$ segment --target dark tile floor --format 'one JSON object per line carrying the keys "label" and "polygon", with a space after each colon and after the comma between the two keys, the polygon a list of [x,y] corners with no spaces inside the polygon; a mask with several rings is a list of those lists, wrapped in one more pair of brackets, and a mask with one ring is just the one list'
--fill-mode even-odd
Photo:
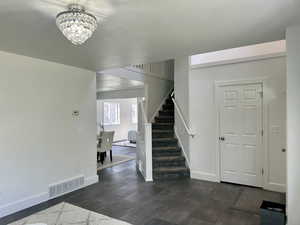
{"label": "dark tile floor", "polygon": [[114,154],[119,155],[126,155],[135,157],[136,155],[136,148],[130,147],[117,146],[113,146],[113,156]]}
{"label": "dark tile floor", "polygon": [[[285,202],[285,195],[277,193],[254,188],[222,183],[214,183],[196,180],[182,180],[153,183],[145,183],[136,171],[135,161],[130,161],[123,164],[101,171],[99,175],[100,182],[90,186],[58,198],[22,211],[4,218],[0,219],[0,224],[6,224],[22,218],[43,209],[63,201],[115,218],[126,221],[134,225],[244,225],[260,225],[259,208],[262,200],[269,200],[279,202]],[[129,153],[135,150],[125,149]],[[124,149],[119,149],[117,151],[124,151]]]}

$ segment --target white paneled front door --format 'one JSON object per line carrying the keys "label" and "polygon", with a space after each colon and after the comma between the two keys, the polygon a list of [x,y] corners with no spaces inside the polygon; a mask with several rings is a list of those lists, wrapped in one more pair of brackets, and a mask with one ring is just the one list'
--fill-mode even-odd
{"label": "white paneled front door", "polygon": [[219,120],[219,131],[220,135],[219,139],[220,147],[220,169],[221,181],[261,187],[263,182],[262,175],[263,154],[262,149],[262,84],[248,84],[246,85],[239,85],[223,86],[219,87],[218,92]]}

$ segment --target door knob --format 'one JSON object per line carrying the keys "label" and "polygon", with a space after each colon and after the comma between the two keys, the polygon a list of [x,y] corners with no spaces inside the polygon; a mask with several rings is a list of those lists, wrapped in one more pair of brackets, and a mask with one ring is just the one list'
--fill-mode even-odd
{"label": "door knob", "polygon": [[220,142],[221,141],[225,141],[225,137],[219,137]]}
{"label": "door knob", "polygon": [[286,149],[284,147],[281,151],[284,153],[285,151],[286,153]]}

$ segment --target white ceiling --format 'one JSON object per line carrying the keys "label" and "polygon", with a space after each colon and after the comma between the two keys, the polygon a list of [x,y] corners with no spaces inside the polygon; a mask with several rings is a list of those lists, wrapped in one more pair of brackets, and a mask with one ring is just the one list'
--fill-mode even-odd
{"label": "white ceiling", "polygon": [[107,16],[93,36],[84,46],[74,46],[64,38],[55,25],[55,15],[71,0],[0,0],[0,50],[7,51],[80,67],[96,71],[108,68],[147,62],[154,62],[172,58],[181,55],[188,55],[271,41],[285,39],[285,29],[289,25],[300,21],[300,0],[177,0],[75,0],[70,2],[82,2],[91,10]]}
{"label": "white ceiling", "polygon": [[101,74],[99,75],[97,75],[97,91],[103,92],[104,91],[124,90],[141,88],[144,87],[144,83],[139,81],[131,80],[124,78],[111,75]]}

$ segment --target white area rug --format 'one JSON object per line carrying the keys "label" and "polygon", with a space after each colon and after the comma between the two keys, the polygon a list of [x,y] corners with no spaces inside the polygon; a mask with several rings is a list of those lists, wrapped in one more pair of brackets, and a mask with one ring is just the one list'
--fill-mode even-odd
{"label": "white area rug", "polygon": [[8,225],[26,225],[37,224],[42,223],[48,225],[69,225],[73,224],[80,225],[130,225],[130,224],[107,216],[90,211],[70,204],[64,202],[34,214],[30,216],[10,224]]}
{"label": "white area rug", "polygon": [[128,161],[133,160],[136,158],[134,157],[133,157],[125,155],[113,155],[113,160],[111,163],[110,158],[108,155],[106,158],[103,164],[102,165],[99,161],[97,169],[98,171],[102,169],[111,167]]}

